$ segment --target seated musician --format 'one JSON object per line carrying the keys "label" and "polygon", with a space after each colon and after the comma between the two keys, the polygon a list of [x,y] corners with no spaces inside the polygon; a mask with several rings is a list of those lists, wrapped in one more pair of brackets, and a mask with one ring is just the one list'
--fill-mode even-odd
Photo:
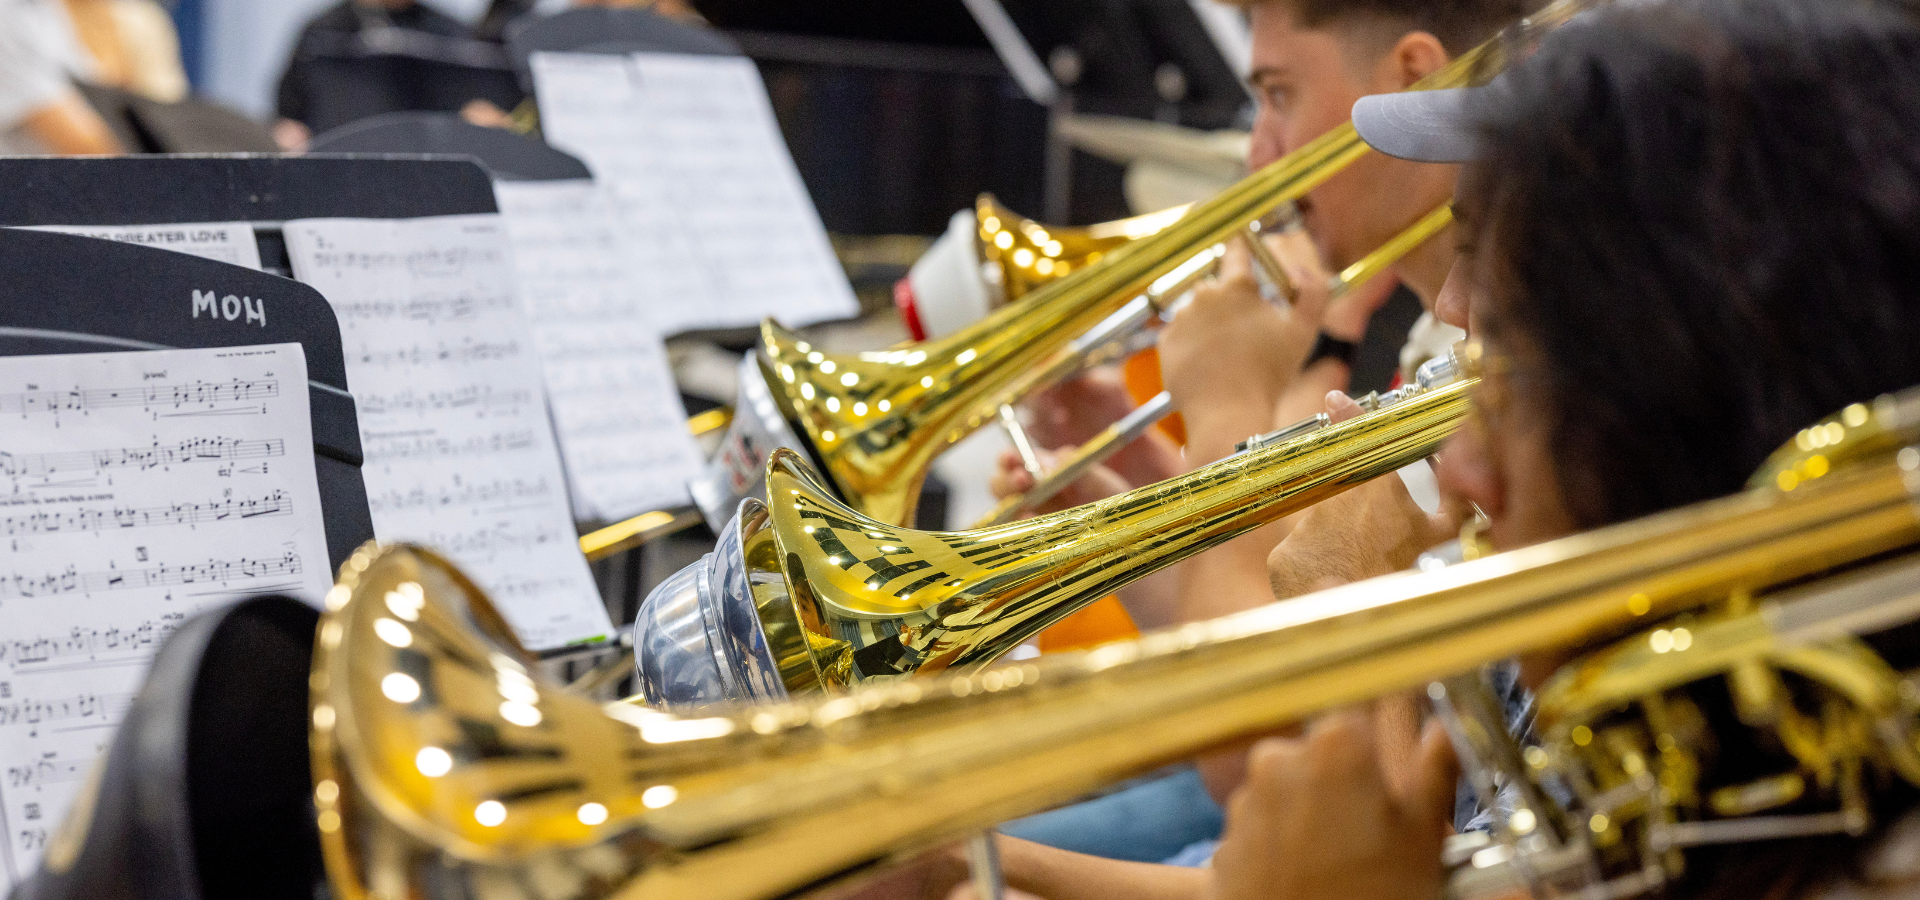
{"label": "seated musician", "polygon": [[[1465,323],[1434,323],[1431,312],[1452,260],[1450,228],[1411,251],[1373,282],[1332,301],[1327,288],[1331,276],[1381,246],[1452,196],[1456,167],[1412,163],[1371,154],[1335,175],[1299,202],[1301,224],[1267,241],[1298,294],[1290,308],[1270,302],[1261,293],[1245,248],[1233,241],[1214,281],[1196,289],[1159,341],[1164,381],[1183,417],[1187,439],[1182,459],[1145,438],[1063,494],[1051,508],[1077,504],[1167,478],[1228,456],[1237,442],[1320,412],[1329,391],[1349,388],[1351,346],[1366,336],[1369,319],[1397,282],[1411,289],[1430,313],[1416,332],[1443,335],[1421,343],[1444,347]],[[1405,89],[1539,5],[1542,0],[1228,0],[1248,8],[1253,51],[1250,85],[1259,106],[1247,160],[1250,170],[1264,167],[1345,122],[1354,101],[1365,95]],[[1276,524],[1208,554],[1203,564],[1150,580],[1122,595],[1142,628],[1213,617],[1262,603],[1263,560],[1286,526]],[[1039,397],[1035,435],[1049,445],[1082,441],[1123,412],[1128,402],[1116,387],[1105,393],[1072,381],[1055,397]],[[1008,455],[994,481],[995,493],[1004,497],[1033,485],[1017,456]]]}
{"label": "seated musician", "polygon": [[[1452,197],[1456,166],[1411,163],[1371,153],[1319,187],[1299,204],[1306,230],[1292,229],[1268,242],[1299,292],[1290,309],[1262,297],[1244,247],[1233,244],[1216,280],[1197,290],[1159,342],[1165,381],[1184,417],[1188,439],[1183,460],[1151,434],[1058,498],[1056,506],[1084,503],[1216,461],[1232,452],[1234,443],[1319,412],[1329,391],[1349,387],[1349,359],[1315,349],[1362,340],[1372,313],[1397,281],[1406,284],[1430,311],[1453,259],[1450,229],[1420,245],[1374,282],[1330,303],[1329,279]],[[1259,104],[1248,161],[1251,169],[1267,165],[1344,122],[1358,97],[1405,88],[1485,40],[1539,2],[1533,0],[1253,0],[1247,3],[1253,38],[1252,87]],[[1196,778],[1189,772],[1097,803],[1047,814],[1009,827],[1010,833],[1119,857],[1158,860],[1188,843],[1211,837],[1219,815]],[[1129,614],[1144,629],[1221,615],[1269,602],[1265,559],[1283,533],[1284,523],[1262,529],[1122,591]],[[1131,402],[1117,384],[1104,394],[1094,379],[1076,379],[1035,403],[1034,436],[1049,444],[1081,441],[1118,417]],[[1228,754],[1206,767],[1206,793],[1223,800],[1235,783],[1238,755]],[[993,485],[1000,496],[1025,490],[1033,481],[1010,454]],[[1147,839],[1158,828],[1181,832],[1185,838]],[[1416,508],[1406,490],[1391,478],[1406,509]],[[1464,318],[1439,328],[1458,336]]]}
{"label": "seated musician", "polygon": [[[1793,432],[1851,403],[1920,382],[1920,277],[1908,263],[1920,249],[1920,24],[1897,4],[1797,0],[1674,0],[1609,8],[1551,35],[1537,54],[1463,105],[1445,95],[1382,102],[1357,114],[1363,133],[1386,149],[1425,159],[1468,159],[1459,199],[1462,256],[1446,300],[1466,299],[1488,361],[1473,423],[1450,444],[1439,465],[1443,490],[1487,514],[1486,539],[1502,551],[1732,492]],[[1455,766],[1441,731],[1385,726],[1366,709],[1325,716],[1302,739],[1270,739],[1255,747],[1248,779],[1229,805],[1227,834],[1209,872],[1183,872],[1007,848],[1013,887],[1046,897],[1409,898],[1441,895],[1440,851],[1454,806]],[[1877,832],[1735,845],[1697,854],[1688,879],[1668,891],[1685,897],[1920,896],[1920,863],[1880,840],[1889,830],[1912,831],[1908,791],[1876,809]],[[1410,528],[1385,521],[1379,505],[1358,490],[1314,509],[1269,560],[1280,590],[1327,586],[1378,572]],[[1529,659],[1526,678],[1535,683],[1551,665]],[[1424,122],[1398,131],[1381,123]]]}

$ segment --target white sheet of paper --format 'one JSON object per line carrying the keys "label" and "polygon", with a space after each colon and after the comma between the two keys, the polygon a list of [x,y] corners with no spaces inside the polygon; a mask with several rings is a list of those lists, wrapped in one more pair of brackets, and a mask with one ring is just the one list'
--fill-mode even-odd
{"label": "white sheet of paper", "polygon": [[0,766],[0,823],[6,838],[0,861],[10,884],[27,876],[131,702],[161,641],[189,616],[245,595],[282,592],[318,604],[332,582],[314,461],[305,360],[299,343],[251,347],[0,358],[0,576]]}
{"label": "white sheet of paper", "polygon": [[693,328],[750,326],[770,316],[791,327],[857,315],[858,304],[787,148],[756,68],[747,58],[639,52],[627,58],[573,54],[536,54],[533,63],[544,131],[549,141],[582,157],[623,204],[632,237],[673,258],[663,264],[678,269],[692,261],[701,287],[692,300],[667,291],[656,296],[663,326],[674,332]]}
{"label": "white sheet of paper", "polygon": [[523,308],[531,319],[577,516],[588,520],[613,521],[651,510],[689,504],[686,482],[701,473],[703,457],[689,432],[658,325],[652,319],[639,280],[622,249],[618,214],[611,199],[591,180],[496,182],[496,194],[510,238]]}
{"label": "white sheet of paper", "polygon": [[197,223],[120,226],[26,226],[31,230],[50,231],[166,249],[256,270],[263,270],[254,228],[251,222]]}
{"label": "white sheet of paper", "polygon": [[519,307],[504,225],[496,214],[397,220],[323,219],[290,221],[283,227],[294,273],[328,299],[340,320],[349,388],[356,401],[366,462],[363,467],[375,532],[382,541],[415,541],[442,551],[486,590],[529,649],[546,649],[607,636],[613,628],[578,545],[528,322]]}

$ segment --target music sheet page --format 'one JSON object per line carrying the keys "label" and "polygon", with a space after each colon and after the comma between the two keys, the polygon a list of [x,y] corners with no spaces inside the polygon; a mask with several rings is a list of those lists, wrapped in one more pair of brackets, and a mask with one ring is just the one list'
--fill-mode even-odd
{"label": "music sheet page", "polygon": [[540,53],[532,57],[545,139],[585,161],[616,204],[624,254],[640,278],[641,298],[665,334],[690,330],[724,301],[695,254],[684,225],[669,204],[660,181],[653,173],[658,169],[632,61],[620,56]]}
{"label": "music sheet page", "polygon": [[332,582],[314,462],[305,360],[299,343],[251,347],[0,358],[0,606],[0,814],[6,838],[0,857],[9,885],[33,872],[51,829],[57,826],[138,690],[157,646],[187,617],[245,595],[282,592],[318,604]]}
{"label": "music sheet page", "polygon": [[606,637],[613,628],[578,545],[528,322],[519,308],[505,230],[497,214],[398,220],[326,219],[289,221],[284,228],[294,274],[328,298],[340,320],[350,391],[356,400],[365,458],[363,469],[376,536],[382,540],[421,542],[447,555],[488,592],[527,647],[538,650]]}
{"label": "music sheet page", "polygon": [[756,67],[747,58],[646,53],[620,57],[542,53],[532,60],[544,131],[550,142],[581,157],[613,191],[629,220],[629,237],[653,245],[643,252],[669,253],[676,268],[691,260],[704,289],[692,299],[671,293],[656,295],[662,323],[670,333],[689,329],[750,326],[769,316],[793,327],[856,315],[859,306],[783,139]]}
{"label": "music sheet page", "polygon": [[523,307],[531,320],[577,515],[592,521],[614,521],[651,510],[689,504],[686,482],[701,472],[702,456],[689,431],[658,325],[652,320],[639,280],[622,248],[618,215],[610,198],[591,180],[496,182],[496,194],[510,238]]}
{"label": "music sheet page", "polygon": [[199,223],[119,226],[22,226],[30,230],[49,231],[165,249],[261,271],[263,267],[253,225],[249,222]]}

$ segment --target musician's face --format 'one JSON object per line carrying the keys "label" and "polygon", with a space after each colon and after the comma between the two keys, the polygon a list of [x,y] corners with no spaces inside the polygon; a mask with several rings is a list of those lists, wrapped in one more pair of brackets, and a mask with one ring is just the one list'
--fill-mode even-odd
{"label": "musician's face", "polygon": [[1441,293],[1443,310],[1449,308],[1449,301],[1464,297],[1467,314],[1475,327],[1470,331],[1483,349],[1481,382],[1473,394],[1473,411],[1468,422],[1437,455],[1435,466],[1441,492],[1453,503],[1474,505],[1489,518],[1485,535],[1497,550],[1510,550],[1574,533],[1578,527],[1565,501],[1563,473],[1556,467],[1548,409],[1538,390],[1542,363],[1522,348],[1505,345],[1525,332],[1501,322],[1485,285],[1485,269],[1470,252],[1459,255]]}
{"label": "musician's face", "polygon": [[[1250,13],[1253,41],[1252,70],[1249,81],[1259,105],[1247,162],[1256,169],[1295,151],[1322,134],[1347,122],[1354,104],[1361,96],[1399,90],[1430,68],[1445,62],[1444,52],[1431,37],[1420,33],[1395,41],[1393,35],[1374,28],[1334,23],[1304,27],[1287,0],[1256,3]],[[1314,190],[1299,203],[1306,224],[1327,263],[1336,270],[1352,264],[1452,195],[1454,167],[1416,164],[1369,153]]]}

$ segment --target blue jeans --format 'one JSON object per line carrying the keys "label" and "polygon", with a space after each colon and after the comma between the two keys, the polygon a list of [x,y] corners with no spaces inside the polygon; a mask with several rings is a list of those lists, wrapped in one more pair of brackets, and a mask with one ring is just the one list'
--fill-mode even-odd
{"label": "blue jeans", "polygon": [[1193,843],[1218,838],[1224,825],[1223,811],[1206,792],[1196,769],[1187,766],[1170,774],[1088,801],[1005,823],[998,829],[1001,833],[1057,848],[1115,859],[1145,862],[1168,860]]}

